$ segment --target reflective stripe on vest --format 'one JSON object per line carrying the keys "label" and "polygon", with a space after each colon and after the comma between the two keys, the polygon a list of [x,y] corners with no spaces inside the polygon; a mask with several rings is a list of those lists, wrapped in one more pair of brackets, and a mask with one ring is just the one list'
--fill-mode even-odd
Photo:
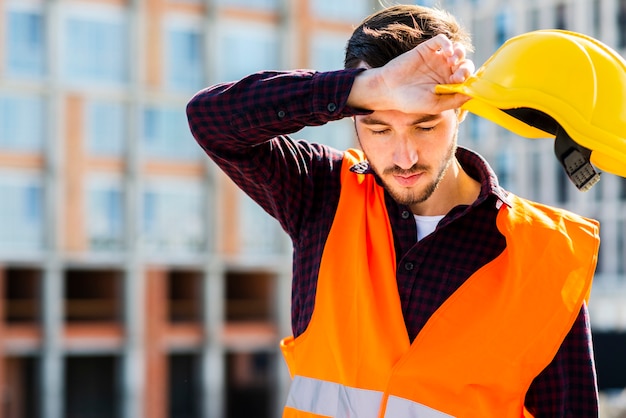
{"label": "reflective stripe on vest", "polygon": [[[378,418],[383,393],[378,391],[350,387],[332,382],[300,376],[295,376],[291,386],[286,406],[301,411],[319,415],[340,418]],[[389,396],[385,416],[387,418],[401,417],[408,418],[448,418],[452,416],[413,401],[394,396]]]}

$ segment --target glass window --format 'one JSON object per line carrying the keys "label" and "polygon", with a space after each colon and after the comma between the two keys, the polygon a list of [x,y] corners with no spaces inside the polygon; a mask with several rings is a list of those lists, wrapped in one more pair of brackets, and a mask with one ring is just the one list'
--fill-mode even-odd
{"label": "glass window", "polygon": [[278,0],[217,0],[218,4],[226,6],[236,6],[248,8],[261,9],[267,10],[268,9],[276,9],[278,2]]}
{"label": "glass window", "polygon": [[489,121],[472,113],[467,113],[464,120],[461,125],[463,131],[463,135],[459,137],[459,142],[463,142],[469,144],[470,148],[473,145],[478,146],[481,142],[484,143],[487,139],[489,134],[489,130],[491,126]]}
{"label": "glass window", "polygon": [[143,193],[143,230],[144,244],[147,251],[155,253],[165,252],[169,254],[180,253],[200,253],[205,247],[203,196],[200,182],[190,180],[180,181],[164,179],[160,181],[154,180],[148,183]]}
{"label": "glass window", "polygon": [[[313,38],[310,59],[311,67],[319,71],[336,70],[344,67],[344,52],[346,37],[342,35],[321,34]],[[349,118],[344,120],[334,121],[322,126],[310,127],[302,129],[302,136],[312,141],[329,145],[341,150],[354,147],[356,144],[356,140],[354,132],[354,126]]]}
{"label": "glass window", "polygon": [[310,127],[306,127],[298,134],[310,141],[328,145],[337,149],[342,150],[353,148],[358,145],[353,122],[350,118],[340,120],[331,122],[321,126]]}
{"label": "glass window", "polygon": [[619,5],[619,9],[617,14],[618,32],[618,48],[626,48],[626,0],[620,0]]}
{"label": "glass window", "polygon": [[279,47],[277,33],[270,27],[258,25],[247,25],[248,30],[244,31],[240,30],[241,24],[226,24],[227,26],[222,33],[219,44],[218,56],[229,58],[220,61],[218,68],[218,78],[223,81],[239,79],[256,71],[277,69],[279,62]]}
{"label": "glass window", "polygon": [[43,232],[43,195],[41,181],[35,176],[25,175],[13,172],[3,172],[0,176],[0,196],[2,196],[2,203],[0,207],[0,248],[8,250],[36,250],[42,248]]}
{"label": "glass window", "polygon": [[508,149],[501,149],[496,155],[495,164],[494,168],[498,177],[500,185],[504,188],[510,190],[514,190],[516,157],[513,151]]}
{"label": "glass window", "polygon": [[0,94],[0,150],[23,151],[38,151],[42,150],[44,126],[44,103],[42,98],[37,96]]}
{"label": "glass window", "polygon": [[[617,243],[615,255],[618,263],[617,268],[617,273],[623,276],[626,275],[626,239],[624,238],[626,235],[626,219],[622,220],[617,220],[617,226],[618,232],[616,235],[617,239]],[[621,280],[625,280],[624,278]]]}
{"label": "glass window", "polygon": [[592,33],[595,38],[601,38],[602,12],[602,0],[592,0],[592,29],[593,27]]}
{"label": "glass window", "polygon": [[23,76],[30,77],[43,75],[44,71],[44,63],[45,49],[43,19],[40,13],[31,11],[11,10],[7,12],[6,37],[6,56],[7,72],[12,76]]}
{"label": "glass window", "polygon": [[90,249],[96,251],[108,251],[123,249],[124,231],[124,214],[122,186],[120,182],[114,179],[102,178],[91,178],[87,187],[87,230],[89,245]]}
{"label": "glass window", "polygon": [[499,47],[511,37],[513,33],[513,19],[510,12],[504,9],[499,11],[496,15],[495,20],[495,39],[496,47]]}
{"label": "glass window", "polygon": [[242,244],[242,252],[250,254],[270,254],[280,252],[281,234],[282,230],[277,221],[266,212],[260,206],[244,193],[240,192],[239,208],[240,214],[239,218],[241,222],[239,229],[239,239]]}
{"label": "glass window", "polygon": [[204,82],[203,48],[202,35],[199,31],[180,29],[171,29],[167,31],[167,51],[166,55],[167,79],[168,87],[176,90],[191,91],[197,91],[203,86]]}
{"label": "glass window", "polygon": [[118,383],[121,379],[119,375],[121,359],[117,356],[105,355],[68,355],[64,360],[63,386],[64,390],[63,400],[66,417],[84,417],[99,418],[120,416],[117,412],[120,408],[121,399],[120,390]]}
{"label": "glass window", "polygon": [[128,80],[128,44],[126,24],[120,19],[111,19],[107,20],[84,16],[68,18],[65,25],[65,48],[66,54],[64,62],[65,68],[65,75],[69,81],[81,81],[121,84]]}
{"label": "glass window", "polygon": [[344,68],[345,46],[347,40],[347,36],[333,36],[329,34],[321,34],[314,37],[312,41],[310,59],[311,67],[319,71],[323,71],[336,70]]}
{"label": "glass window", "polygon": [[93,101],[86,104],[86,133],[87,145],[89,153],[93,155],[104,156],[121,156],[124,150],[126,135],[126,114],[125,107],[121,102],[101,101]]}
{"label": "glass window", "polygon": [[566,30],[568,26],[568,10],[567,5],[563,3],[560,3],[555,6],[555,28],[558,29]]}
{"label": "glass window", "polygon": [[334,0],[317,0],[310,3],[313,13],[318,19],[338,20],[358,23],[365,17],[373,12],[369,7],[369,0],[344,0],[340,1]]}
{"label": "glass window", "polygon": [[170,108],[162,107],[149,107],[144,110],[143,130],[143,143],[145,155],[151,158],[176,159],[191,160],[199,159],[203,154],[190,132],[185,112],[184,106]]}

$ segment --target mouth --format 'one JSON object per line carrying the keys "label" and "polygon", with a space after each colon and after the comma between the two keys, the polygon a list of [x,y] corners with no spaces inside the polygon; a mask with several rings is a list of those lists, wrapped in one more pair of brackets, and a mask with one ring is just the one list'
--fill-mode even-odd
{"label": "mouth", "polygon": [[410,174],[404,175],[394,174],[393,177],[394,179],[400,186],[405,187],[411,187],[415,185],[419,180],[422,177],[423,173],[413,173],[415,174]]}

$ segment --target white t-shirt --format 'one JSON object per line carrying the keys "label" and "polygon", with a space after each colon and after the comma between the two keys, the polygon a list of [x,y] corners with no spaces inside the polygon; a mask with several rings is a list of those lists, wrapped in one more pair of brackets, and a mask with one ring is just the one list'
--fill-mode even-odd
{"label": "white t-shirt", "polygon": [[441,219],[443,219],[445,215],[433,216],[426,216],[414,215],[415,220],[417,227],[417,237],[418,241],[430,234],[435,230],[437,225]]}

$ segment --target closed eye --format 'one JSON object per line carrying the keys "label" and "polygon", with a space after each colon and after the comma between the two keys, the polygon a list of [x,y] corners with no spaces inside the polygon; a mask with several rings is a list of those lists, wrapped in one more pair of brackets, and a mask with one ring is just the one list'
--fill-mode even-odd
{"label": "closed eye", "polygon": [[373,135],[383,135],[387,134],[391,132],[391,129],[387,128],[383,128],[385,129],[377,129],[379,130],[372,129],[370,130]]}

